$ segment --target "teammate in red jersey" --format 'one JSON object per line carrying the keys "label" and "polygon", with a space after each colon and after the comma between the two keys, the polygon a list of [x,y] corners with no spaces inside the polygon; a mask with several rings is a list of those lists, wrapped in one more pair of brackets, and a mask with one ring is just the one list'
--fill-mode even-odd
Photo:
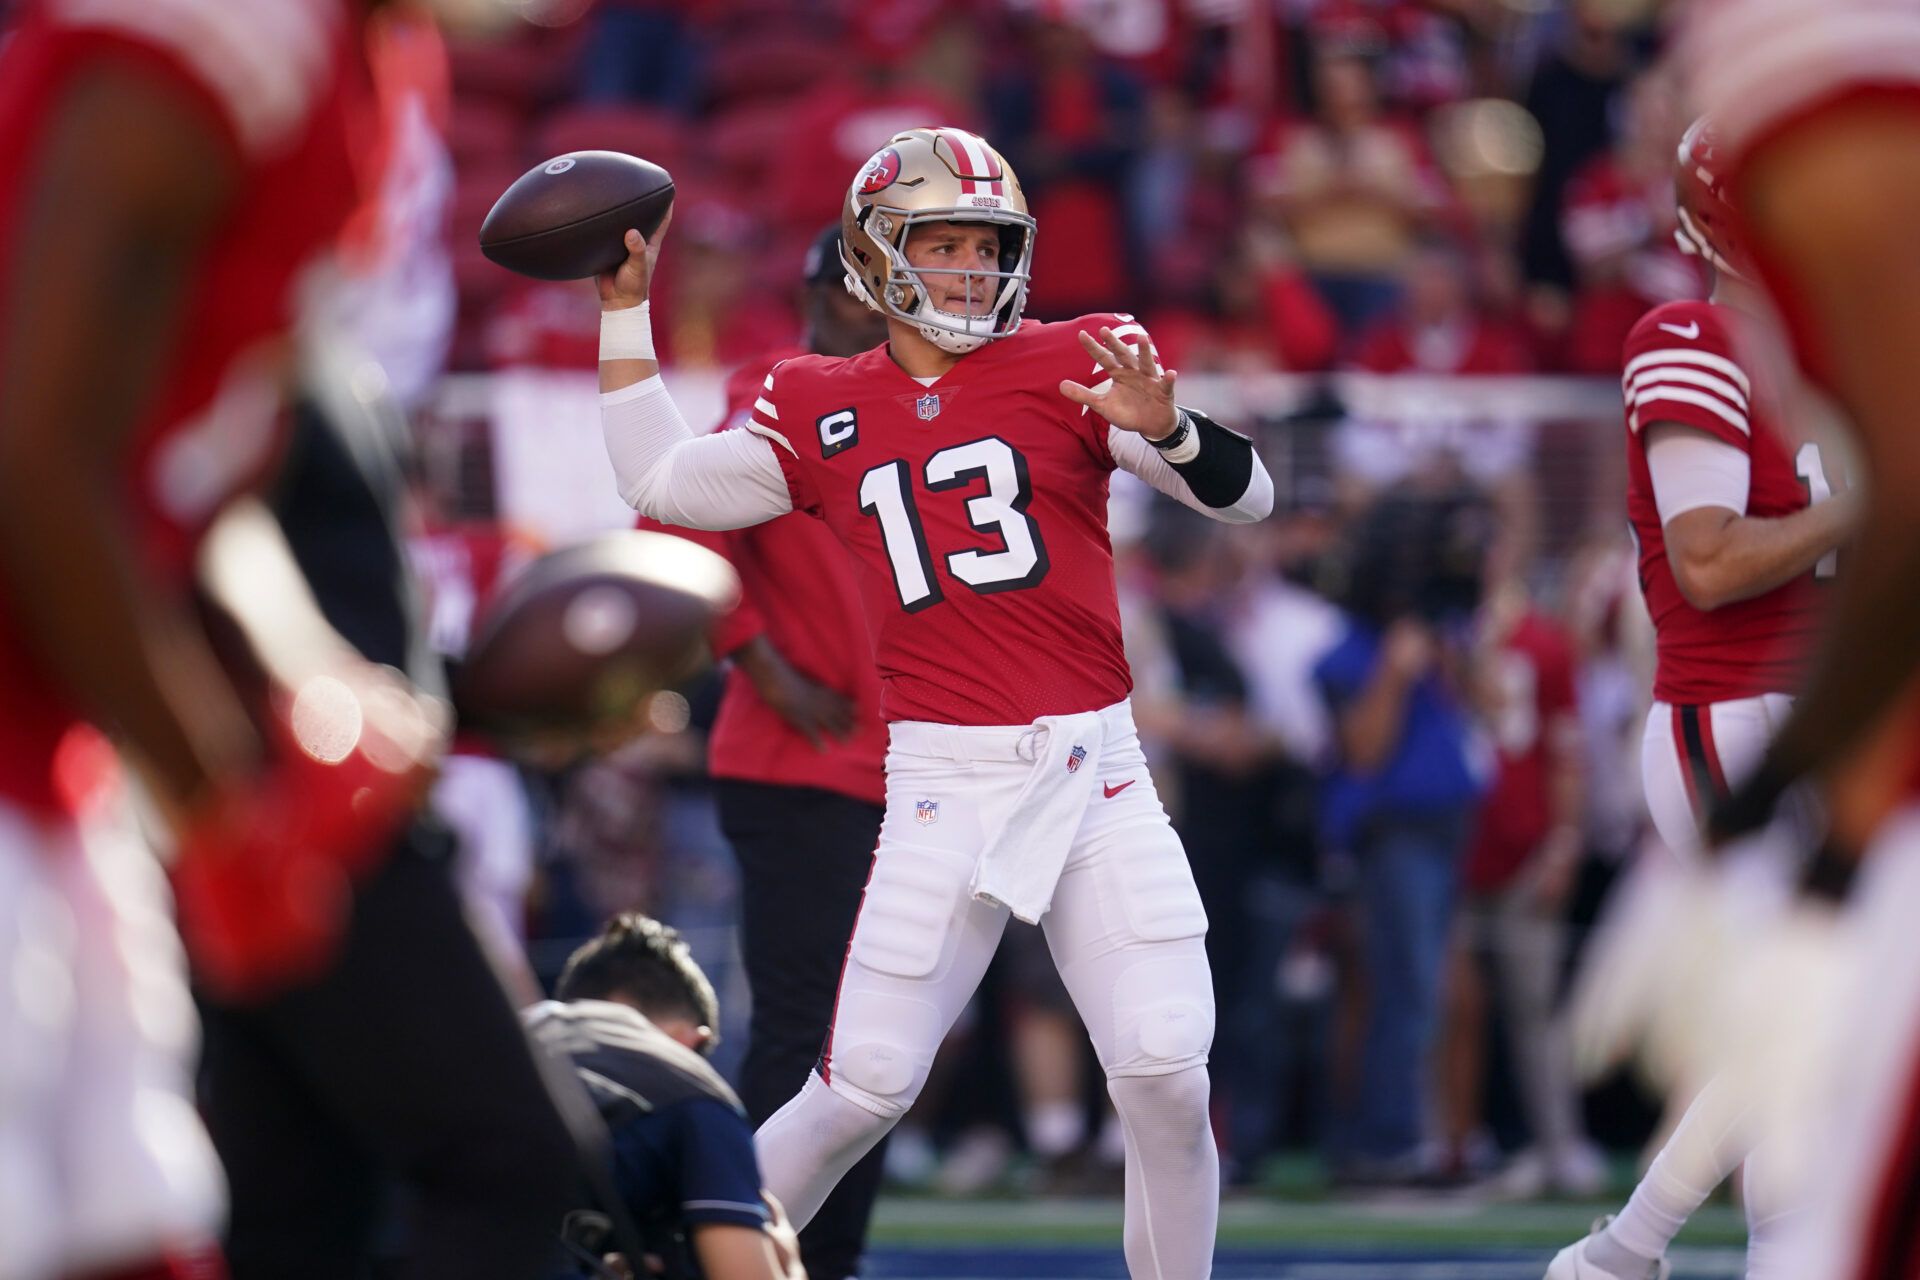
{"label": "teammate in red jersey", "polygon": [[603,283],[602,416],[621,493],[644,512],[672,523],[743,527],[797,509],[818,515],[856,560],[890,728],[885,819],[818,1070],[758,1136],[765,1180],[803,1225],[838,1179],[883,1136],[918,1095],[938,1044],[976,986],[1010,915],[1043,922],[1056,962],[1092,1037],[1128,1140],[1125,1252],[1135,1276],[1186,1277],[1208,1274],[1218,1207],[1218,1163],[1207,1121],[1206,1059],[1214,1019],[1203,910],[1181,848],[1147,774],[1131,718],[1105,514],[1110,471],[1123,466],[1196,509],[1224,520],[1259,520],[1272,508],[1272,485],[1248,441],[1173,403],[1173,375],[1159,368],[1143,329],[1118,314],[1047,326],[1021,320],[1034,234],[1017,178],[985,140],[953,128],[898,133],[854,178],[842,219],[848,287],[888,320],[889,344],[845,361],[802,356],[772,371],[746,430],[693,439],[656,378],[644,298],[658,244],[628,233],[629,261]]}
{"label": "teammate in red jersey", "polygon": [[[1656,631],[1657,670],[1642,754],[1643,784],[1656,831],[1671,850],[1695,857],[1708,807],[1753,771],[1786,716],[1824,610],[1822,583],[1836,575],[1840,550],[1857,520],[1858,490],[1836,491],[1818,440],[1784,414],[1789,382],[1754,355],[1766,306],[1740,242],[1722,234],[1724,211],[1697,176],[1716,137],[1704,120],[1687,131],[1677,158],[1681,242],[1714,268],[1711,301],[1666,303],[1645,315],[1627,336],[1622,364],[1628,445],[1628,512],[1638,546],[1641,587]],[[1665,1273],[1664,1249],[1692,1212],[1752,1152],[1754,1135],[1738,1091],[1713,1080],[1698,1095],[1620,1216],[1556,1258],[1549,1280],[1636,1280]],[[1749,1176],[1749,1277],[1782,1277],[1778,1228],[1785,1207],[1768,1199],[1766,1179]]]}
{"label": "teammate in red jersey", "polygon": [[[749,1040],[739,1082],[741,1099],[755,1125],[764,1122],[800,1088],[814,1064],[832,1012],[842,962],[883,816],[886,728],[879,715],[880,691],[852,564],[824,523],[797,512],[749,528],[720,532],[678,529],[642,518],[642,525],[678,533],[725,556],[742,577],[742,604],[713,630],[714,655],[732,662],[709,742],[708,772],[715,780],[717,813],[741,869],[741,953],[753,999]],[[802,310],[808,322],[803,347],[744,366],[729,379],[723,428],[742,429],[751,417],[769,368],[794,355],[850,356],[885,340],[885,320],[845,292],[838,225],[818,237],[805,262]],[[858,1274],[870,1216],[883,1172],[884,1150],[876,1148],[848,1173],[799,1236],[804,1267],[812,1280],[842,1280]]]}

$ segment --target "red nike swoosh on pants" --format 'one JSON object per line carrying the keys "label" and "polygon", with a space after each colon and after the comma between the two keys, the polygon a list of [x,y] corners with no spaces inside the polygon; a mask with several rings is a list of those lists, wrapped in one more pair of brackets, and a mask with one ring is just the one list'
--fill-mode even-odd
{"label": "red nike swoosh on pants", "polygon": [[1103,783],[1103,793],[1105,798],[1111,799],[1125,789],[1133,784],[1133,780],[1129,780],[1116,786],[1110,786]]}

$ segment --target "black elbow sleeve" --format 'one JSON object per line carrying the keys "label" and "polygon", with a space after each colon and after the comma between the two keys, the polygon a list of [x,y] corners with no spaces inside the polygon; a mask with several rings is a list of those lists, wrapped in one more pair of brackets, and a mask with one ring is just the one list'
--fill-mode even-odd
{"label": "black elbow sleeve", "polygon": [[1222,426],[1195,410],[1183,408],[1199,438],[1199,453],[1189,461],[1170,464],[1202,504],[1217,509],[1231,506],[1243,497],[1251,484],[1255,460],[1253,443],[1249,438]]}

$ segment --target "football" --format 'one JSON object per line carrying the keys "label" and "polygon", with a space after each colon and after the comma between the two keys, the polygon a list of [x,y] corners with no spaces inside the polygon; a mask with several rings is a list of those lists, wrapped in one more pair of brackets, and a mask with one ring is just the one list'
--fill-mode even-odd
{"label": "football", "polygon": [[474,624],[471,643],[453,682],[462,727],[500,735],[588,732],[631,719],[644,699],[699,672],[708,660],[707,628],[738,601],[738,579],[723,557],[673,535],[622,530],[544,555],[513,578]]}
{"label": "football", "polygon": [[620,152],[589,150],[563,154],[531,169],[512,184],[494,204],[480,228],[480,248],[490,260],[520,274],[547,281],[587,278],[616,268],[627,256],[622,237],[630,227],[650,237],[665,218],[676,193],[671,175],[658,165]]}

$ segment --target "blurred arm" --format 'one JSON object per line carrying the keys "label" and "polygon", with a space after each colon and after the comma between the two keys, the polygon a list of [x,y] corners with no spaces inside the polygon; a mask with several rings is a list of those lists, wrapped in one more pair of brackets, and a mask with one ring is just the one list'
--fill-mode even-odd
{"label": "blurred arm", "polygon": [[183,601],[166,595],[140,567],[123,500],[125,454],[179,330],[188,286],[240,183],[239,163],[212,120],[148,74],[124,65],[79,77],[47,122],[5,273],[13,285],[0,328],[0,570],[10,602],[38,655],[89,715],[120,733],[165,804],[176,814],[195,803],[213,779],[244,766],[257,748],[241,707]]}
{"label": "blurred arm", "polygon": [[1831,773],[1898,698],[1920,655],[1920,454],[1920,380],[1913,377],[1913,354],[1920,344],[1920,248],[1912,231],[1920,222],[1920,118],[1909,109],[1864,101],[1824,112],[1761,149],[1742,184],[1743,205],[1802,325],[1824,358],[1826,379],[1855,425],[1868,473],[1866,503],[1853,554],[1835,586],[1823,643],[1788,722],[1773,741],[1756,782],[1738,793],[1717,828],[1735,831],[1768,784],[1774,789],[1807,772]]}

